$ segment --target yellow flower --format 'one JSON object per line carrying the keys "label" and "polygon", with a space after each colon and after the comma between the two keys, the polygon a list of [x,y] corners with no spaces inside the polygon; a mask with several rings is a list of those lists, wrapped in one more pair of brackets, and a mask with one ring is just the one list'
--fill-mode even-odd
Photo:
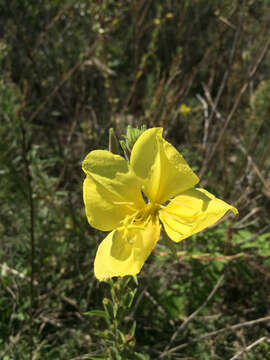
{"label": "yellow flower", "polygon": [[110,232],[104,240],[99,245],[94,264],[95,275],[100,281],[116,276],[134,275],[140,272],[143,265],[158,241],[162,224],[167,234],[173,241],[178,242],[217,222],[228,210],[238,213],[237,209],[212,195],[206,190],[193,187],[200,181],[177,150],[162,137],[163,128],[152,128],[144,132],[136,142],[131,152],[130,163],[122,157],[105,150],[96,150],[89,153],[83,161],[82,167],[86,175],[83,187],[83,194],[87,218],[91,226],[97,229]]}
{"label": "yellow flower", "polygon": [[191,108],[184,104],[182,104],[179,109],[179,112],[183,114],[186,114],[190,112],[191,110]]}

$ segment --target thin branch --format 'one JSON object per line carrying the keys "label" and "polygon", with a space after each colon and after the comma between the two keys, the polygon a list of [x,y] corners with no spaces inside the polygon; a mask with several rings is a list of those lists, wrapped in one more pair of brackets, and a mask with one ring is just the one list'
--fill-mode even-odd
{"label": "thin branch", "polygon": [[41,111],[57,93],[60,89],[65,83],[66,81],[70,79],[73,74],[80,66],[84,64],[84,62],[80,61],[79,61],[65,74],[64,75],[62,79],[58,84],[39,106],[37,108],[32,114],[30,117],[29,122],[31,123],[38,115]]}
{"label": "thin branch", "polygon": [[268,337],[264,336],[265,337],[262,337],[251,344],[230,359],[230,360],[234,360],[238,359],[243,355],[249,351],[254,347],[258,345],[260,343],[264,341],[269,342],[270,340]]}
{"label": "thin branch", "polygon": [[175,347],[168,350],[167,353],[172,353],[176,351],[180,350],[186,347],[195,342],[199,342],[206,339],[216,336],[220,334],[228,331],[232,331],[236,330],[240,328],[252,326],[262,322],[270,321],[270,316],[265,316],[267,317],[258,318],[258,319],[245,322],[226,327],[209,333],[197,338],[193,339],[188,342]]}
{"label": "thin branch", "polygon": [[256,324],[270,320],[270,316],[265,316],[267,317],[264,317],[249,321],[233,325],[232,326],[223,328],[216,331],[211,332],[205,335],[198,339],[202,340],[210,337],[215,336],[221,333],[228,331],[235,330],[239,328],[252,326]]}
{"label": "thin branch", "polygon": [[206,307],[209,302],[213,297],[220,286],[224,278],[224,275],[221,275],[216,284],[211,292],[208,296],[204,303],[186,319],[181,325],[174,333],[165,349],[161,355],[159,357],[160,359],[165,357],[164,356],[169,352],[168,350],[170,346],[174,341],[177,337],[179,333],[185,329],[188,325],[198,314],[202,309]]}
{"label": "thin branch", "polygon": [[257,71],[259,66],[266,55],[269,49],[270,45],[270,37],[269,37],[256,61],[252,68],[251,72],[249,73],[247,81],[244,83],[237,96],[230,112],[223,127],[220,132],[217,140],[213,147],[213,150],[205,160],[205,162],[202,167],[200,174],[200,177],[203,177],[204,173],[206,172],[207,166],[211,161],[215,155],[217,150],[219,147],[222,141],[228,126],[234,115],[239,105],[240,101],[248,86],[251,80]]}
{"label": "thin branch", "polygon": [[206,146],[207,141],[208,137],[209,123],[209,118],[208,105],[204,98],[199,94],[196,95],[196,96],[201,103],[203,107],[204,113],[204,126],[203,143],[203,148],[207,147]]}
{"label": "thin branch", "polygon": [[[217,95],[214,101],[211,105],[212,105],[212,110],[208,119],[208,121],[209,125],[210,125],[214,116],[215,113],[216,115],[216,110],[218,106],[226,84],[232,69],[232,65],[234,60],[235,55],[241,32],[243,19],[244,19],[244,3],[243,1],[241,12],[240,20],[236,30],[235,33],[228,61],[228,65],[223,77],[220,85],[218,91]],[[210,153],[210,149],[208,150],[206,154],[200,174],[200,177],[202,177],[206,170],[209,163],[211,159],[209,159],[210,155],[212,159],[212,153]],[[210,138],[214,138],[216,131],[214,127]]]}
{"label": "thin branch", "polygon": [[236,146],[240,149],[243,154],[244,154],[251,165],[255,173],[267,191],[270,193],[270,184],[263,176],[260,170],[256,164],[255,163],[253,159],[248,153],[246,149],[244,147],[240,142],[237,142]]}
{"label": "thin branch", "polygon": [[[1,267],[3,272],[8,272],[19,277],[20,278],[31,282],[31,278],[28,277],[24,274],[8,266],[4,263],[2,264],[0,264],[0,269]],[[37,285],[38,283],[35,279],[34,281],[34,285]]]}
{"label": "thin branch", "polygon": [[[80,67],[89,64],[87,60],[83,61],[79,60],[71,69],[64,74],[61,80],[55,87],[47,96],[44,101],[40,104],[30,117],[29,122],[30,123],[38,116],[41,111],[49,102],[58,92],[62,87],[72,76]],[[89,51],[89,55],[93,54],[95,49],[97,45],[97,40],[92,46]]]}
{"label": "thin branch", "polygon": [[[237,243],[237,246],[241,246],[246,243],[250,242],[256,239],[257,237],[258,236],[262,234],[266,233],[267,230],[270,229],[270,225],[267,225],[258,231],[253,235],[249,236],[245,238],[241,241]],[[237,226],[236,226],[237,229],[242,228]],[[235,229],[234,225],[232,228],[233,229]],[[247,227],[245,226],[247,225],[243,226],[243,227]]]}
{"label": "thin branch", "polygon": [[244,223],[251,218],[256,214],[261,211],[262,211],[262,208],[260,207],[255,207],[253,208],[252,208],[250,212],[249,212],[242,218],[241,218],[239,222],[235,223],[232,227],[233,229],[237,229],[242,228],[247,226],[245,225],[243,226]]}
{"label": "thin branch", "polygon": [[[60,290],[54,289],[45,295],[45,297],[50,297],[52,293],[53,294],[57,296],[62,300],[70,305],[71,305],[77,309],[80,313],[80,308],[74,300],[64,295],[62,291]],[[31,277],[29,277],[26,275],[8,266],[4,263],[2,264],[0,264],[0,268],[1,268],[3,272],[8,272],[14,275],[19,277],[19,278],[27,281],[31,283]],[[33,281],[34,286],[38,286],[39,282],[35,279]]]}

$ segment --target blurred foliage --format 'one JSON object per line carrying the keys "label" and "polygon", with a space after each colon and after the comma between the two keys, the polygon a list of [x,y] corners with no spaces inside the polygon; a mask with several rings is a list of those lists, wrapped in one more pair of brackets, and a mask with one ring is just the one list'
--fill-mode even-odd
{"label": "blurred foliage", "polygon": [[[82,359],[105,358],[104,340],[96,334],[106,330],[107,324],[103,317],[85,315],[92,311],[102,311],[102,299],[110,296],[108,284],[97,282],[93,275],[93,258],[102,234],[89,227],[85,218],[82,197],[82,180],[81,161],[91,149],[107,148],[109,127],[113,127],[119,137],[125,133],[128,125],[163,126],[167,139],[177,147],[198,174],[202,175],[202,186],[239,208],[240,217],[226,221],[177,245],[178,261],[161,242],[138,277],[139,284],[126,325],[136,322],[134,359],[229,359],[260,338],[269,335],[269,321],[260,320],[251,325],[239,325],[268,316],[270,308],[269,214],[270,210],[270,115],[269,0],[196,0],[192,1],[160,0],[76,0],[0,0],[0,199],[1,203],[0,218],[0,358],[5,360],[18,359]],[[243,355],[243,359],[266,359],[270,357],[270,343],[263,341]],[[223,274],[224,278],[214,294],[197,315],[178,333],[180,326],[204,303]],[[33,267],[33,292],[31,297],[31,272]],[[31,237],[35,245],[34,254]]]}

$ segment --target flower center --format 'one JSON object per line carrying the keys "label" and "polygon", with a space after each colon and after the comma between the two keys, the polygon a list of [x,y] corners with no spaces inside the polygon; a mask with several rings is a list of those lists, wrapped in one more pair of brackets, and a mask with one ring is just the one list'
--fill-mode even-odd
{"label": "flower center", "polygon": [[150,221],[155,221],[156,216],[158,215],[158,211],[160,210],[162,206],[156,203],[148,202],[144,207],[137,211],[131,216],[127,216],[121,221],[121,226],[117,228],[118,232],[122,233],[123,238],[130,244],[134,244],[134,236],[136,235],[136,231],[145,229]]}
{"label": "flower center", "polygon": [[152,218],[156,216],[161,207],[160,205],[156,203],[148,202],[140,211],[137,217],[137,221],[146,221],[150,218]]}

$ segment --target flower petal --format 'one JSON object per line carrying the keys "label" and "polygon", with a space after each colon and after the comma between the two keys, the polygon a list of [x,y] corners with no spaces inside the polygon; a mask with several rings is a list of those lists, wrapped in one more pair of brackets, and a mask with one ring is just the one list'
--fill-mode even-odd
{"label": "flower petal", "polygon": [[158,221],[154,223],[152,221],[146,226],[139,229],[134,229],[130,230],[126,233],[117,230],[110,232],[106,238],[101,243],[98,248],[94,264],[94,272],[97,279],[101,281],[116,276],[134,275],[140,272],[141,268],[155,246],[160,234],[160,226]]}
{"label": "flower petal", "polygon": [[236,208],[217,198],[214,195],[203,189],[191,189],[174,198],[170,203],[159,212],[160,218],[168,235],[173,241],[178,242],[200,231],[216,222],[229,210],[237,214],[238,212]]}
{"label": "flower petal", "polygon": [[141,193],[142,184],[132,171],[130,170],[129,165],[125,159],[108,151],[102,150],[96,150],[89,153],[83,162],[82,167],[87,176],[83,185],[83,195],[87,217],[90,225],[100,230],[109,231],[119,226],[120,222],[128,215],[132,214],[145,205]]}
{"label": "flower petal", "polygon": [[144,184],[144,191],[147,196],[152,202],[163,203],[178,194],[194,186],[199,180],[199,179],[192,170],[181,155],[172,145],[162,138],[163,128],[151,128],[143,133],[136,142],[131,153],[130,163],[136,175],[141,178]]}

